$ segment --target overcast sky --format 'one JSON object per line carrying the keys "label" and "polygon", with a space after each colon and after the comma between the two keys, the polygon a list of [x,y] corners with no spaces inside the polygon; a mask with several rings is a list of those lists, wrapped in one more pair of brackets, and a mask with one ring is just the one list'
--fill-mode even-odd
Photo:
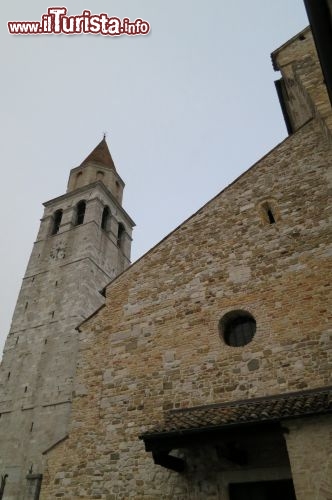
{"label": "overcast sky", "polygon": [[99,0],[80,2],[69,0],[64,4],[70,15],[79,15],[84,9],[119,17],[140,18],[150,23],[152,31],[146,36],[110,38],[98,35],[54,36],[14,36],[7,33],[7,21],[38,20],[55,2],[12,0],[2,5],[1,42],[1,169],[2,193],[0,198],[2,219],[0,258],[0,350],[8,331],[16,300],[42,214],[42,203],[64,193],[70,169],[79,165],[101,139],[104,131],[118,171],[125,182],[124,207],[137,224],[133,237],[132,258],[133,262],[284,138],[286,132],[274,85],[279,75],[272,70],[270,53],[305,27],[308,23],[302,0],[167,0],[117,0],[110,2]]}

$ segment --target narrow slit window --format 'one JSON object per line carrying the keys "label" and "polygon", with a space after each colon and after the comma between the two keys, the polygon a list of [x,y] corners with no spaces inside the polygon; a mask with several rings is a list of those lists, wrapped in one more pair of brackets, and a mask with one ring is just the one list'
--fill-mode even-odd
{"label": "narrow slit window", "polygon": [[30,432],[32,432],[34,424],[32,421],[30,428]]}
{"label": "narrow slit window", "polygon": [[25,386],[24,393],[28,392],[27,391],[27,386]]}
{"label": "narrow slit window", "polygon": [[275,219],[275,218],[271,209],[272,208],[268,208],[267,210],[267,214],[269,221],[270,224],[274,224],[276,222]]}
{"label": "narrow slit window", "polygon": [[265,224],[276,224],[278,219],[276,207],[274,201],[272,204],[270,201],[266,201],[262,203],[261,202],[260,209],[261,215]]}

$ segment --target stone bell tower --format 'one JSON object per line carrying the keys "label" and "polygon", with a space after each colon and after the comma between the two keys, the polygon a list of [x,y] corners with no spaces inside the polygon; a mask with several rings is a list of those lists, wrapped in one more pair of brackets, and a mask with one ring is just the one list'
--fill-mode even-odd
{"label": "stone bell tower", "polygon": [[14,313],[10,331],[5,346],[0,376],[0,498],[8,500],[28,500],[38,498],[43,470],[43,454],[67,436],[74,381],[78,343],[77,325],[103,305],[104,299],[101,293],[106,285],[130,264],[131,235],[134,223],[122,207],[123,182],[116,169],[104,137],[87,158],[77,167],[71,170],[66,194],[44,203],[45,210],[23,281]]}

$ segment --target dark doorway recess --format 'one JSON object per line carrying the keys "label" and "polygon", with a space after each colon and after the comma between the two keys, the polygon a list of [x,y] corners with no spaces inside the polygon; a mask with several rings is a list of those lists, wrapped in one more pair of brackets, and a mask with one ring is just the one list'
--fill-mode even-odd
{"label": "dark doorway recess", "polygon": [[268,481],[230,484],[229,486],[230,500],[296,500],[294,488],[292,480],[288,479],[289,480]]}

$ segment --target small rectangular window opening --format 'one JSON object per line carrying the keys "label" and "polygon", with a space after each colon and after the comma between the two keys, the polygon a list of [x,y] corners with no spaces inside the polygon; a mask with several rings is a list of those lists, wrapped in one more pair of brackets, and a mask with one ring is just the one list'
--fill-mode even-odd
{"label": "small rectangular window opening", "polygon": [[34,424],[33,422],[31,423],[30,432],[32,432]]}
{"label": "small rectangular window opening", "polygon": [[8,381],[10,378],[11,372],[8,372],[7,379]]}
{"label": "small rectangular window opening", "polygon": [[26,302],[25,306],[25,310],[27,310],[28,306],[28,302]]}
{"label": "small rectangular window opening", "polygon": [[25,386],[24,393],[28,392],[27,391],[27,386]]}
{"label": "small rectangular window opening", "polygon": [[54,316],[55,312],[53,310],[51,313],[51,317],[54,318]]}

